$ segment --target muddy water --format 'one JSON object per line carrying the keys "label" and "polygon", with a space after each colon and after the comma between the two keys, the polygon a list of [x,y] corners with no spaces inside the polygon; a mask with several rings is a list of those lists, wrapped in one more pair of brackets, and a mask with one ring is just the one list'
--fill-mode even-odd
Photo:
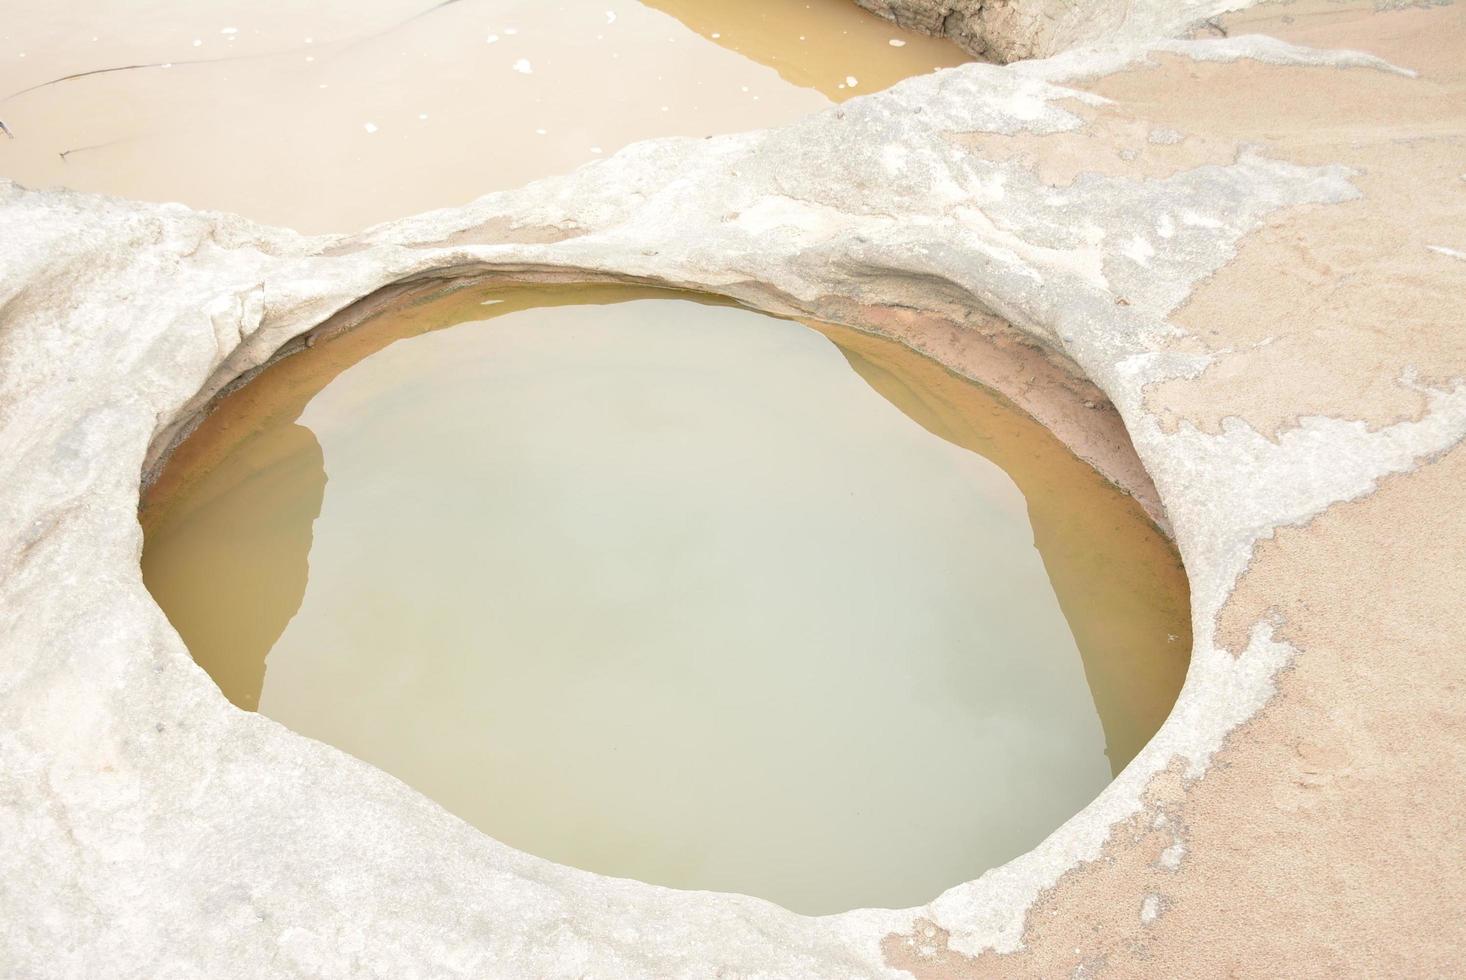
{"label": "muddy water", "polygon": [[68,0],[0,21],[0,116],[15,138],[0,137],[0,173],[30,186],[59,186],[227,210],[309,232],[348,231],[382,220],[457,203],[574,167],[636,140],[660,136],[703,136],[782,124],[841,99],[967,59],[950,43],[905,32],[844,0],[651,0],[455,0],[338,0],[308,5],[269,0]]}
{"label": "muddy water", "polygon": [[284,361],[227,398],[178,451],[144,502],[145,580],[200,662],[232,700],[382,767],[500,840],[562,863],[663,884],[757,894],[804,913],[917,904],[1031,847],[1090,800],[1163,721],[1181,684],[1189,648],[1186,583],[1172,551],[1134,504],[1000,399],[894,344],[828,325],[802,325],[683,295],[598,287],[488,290],[479,286],[396,311]]}

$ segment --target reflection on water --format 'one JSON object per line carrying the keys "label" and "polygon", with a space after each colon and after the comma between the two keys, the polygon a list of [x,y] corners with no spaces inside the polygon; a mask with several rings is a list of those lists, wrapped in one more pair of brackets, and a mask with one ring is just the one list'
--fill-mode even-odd
{"label": "reflection on water", "polygon": [[1172,553],[1135,506],[1007,404],[893,344],[823,324],[817,329],[678,294],[604,287],[462,290],[388,315],[282,362],[227,398],[180,448],[144,503],[144,578],[197,658],[231,699],[384,768],[502,841],[566,864],[675,886],[749,892],[807,913],[916,904],[1029,848],[1090,800],[1167,713],[1187,660],[1185,583]]}
{"label": "reflection on water", "polygon": [[[326,479],[321,448],[310,429],[286,420],[275,423],[268,437],[238,441],[228,465],[196,474],[188,493],[169,516],[166,560],[159,562],[151,551],[144,556],[144,572],[154,593],[168,596],[168,615],[198,661],[238,706],[257,710],[265,678],[265,658],[299,608],[306,586],[313,525],[319,515]],[[248,498],[251,512],[268,515],[268,519],[244,524],[230,501],[239,496]]]}
{"label": "reflection on water", "polygon": [[0,116],[16,138],[0,138],[0,173],[30,186],[61,186],[232,211],[309,232],[350,231],[374,222],[471,200],[481,194],[568,170],[641,138],[733,132],[782,124],[850,95],[874,91],[903,78],[968,59],[950,43],[907,33],[845,0],[660,0],[652,5],[620,0],[457,0],[334,0],[308,5],[270,0],[71,0],[32,8],[0,24]]}

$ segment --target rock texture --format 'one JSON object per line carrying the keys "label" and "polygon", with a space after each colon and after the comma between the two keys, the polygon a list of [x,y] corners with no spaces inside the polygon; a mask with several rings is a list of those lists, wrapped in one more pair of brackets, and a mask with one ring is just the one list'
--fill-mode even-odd
{"label": "rock texture", "polygon": [[[1006,68],[978,64],[926,76],[773,132],[644,143],[566,176],[348,236],[308,238],[228,216],[0,184],[0,929],[0,963],[10,976],[878,977],[1452,975],[1466,968],[1460,821],[1466,730],[1461,681],[1466,366],[1459,299],[1466,287],[1465,19],[1459,7],[1319,3],[1248,14],[1258,28],[1321,48],[1368,48],[1379,56],[1311,50],[1269,37],[1230,39],[1109,45]],[[626,280],[710,289],[775,312],[812,314],[895,335],[964,371],[1001,382],[1103,465],[1116,433],[1080,412],[1078,371],[1109,396],[1153,480],[1193,582],[1195,647],[1186,689],[1161,733],[1098,799],[1030,853],[915,910],[863,910],[812,920],[742,896],[678,892],[558,867],[491,841],[380,771],[229,705],[193,662],[139,581],[138,481],[213,394],[313,329],[342,327],[393,296],[463,277]]]}
{"label": "rock texture", "polygon": [[1111,42],[1173,36],[1205,23],[1223,12],[1250,6],[1254,0],[1130,0],[1121,4],[1108,0],[854,0],[857,4],[906,28],[928,34],[947,37],[976,57],[1001,64],[1048,56],[1077,45],[1101,40]]}

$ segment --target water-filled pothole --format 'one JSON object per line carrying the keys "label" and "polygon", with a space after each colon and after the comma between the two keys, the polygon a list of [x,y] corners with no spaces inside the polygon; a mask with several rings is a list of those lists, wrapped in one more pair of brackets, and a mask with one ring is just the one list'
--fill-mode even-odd
{"label": "water-filled pothole", "polygon": [[610,287],[477,288],[390,312],[279,363],[227,397],[177,451],[144,500],[144,579],[199,661],[232,700],[382,767],[502,841],[567,865],[674,886],[754,893],[805,913],[917,904],[1030,848],[1089,801],[1165,719],[1185,673],[1189,644],[1186,583],[1173,551],[1136,505],[1003,400],[895,344],[829,325],[804,325],[681,294]]}

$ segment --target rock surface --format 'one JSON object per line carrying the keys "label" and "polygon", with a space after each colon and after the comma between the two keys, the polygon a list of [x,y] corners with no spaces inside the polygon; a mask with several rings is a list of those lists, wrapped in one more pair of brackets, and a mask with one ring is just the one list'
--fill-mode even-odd
{"label": "rock surface", "polygon": [[999,64],[1048,56],[1075,46],[1100,40],[1111,42],[1174,36],[1205,23],[1223,12],[1251,6],[1252,0],[1133,0],[1121,4],[1108,0],[854,0],[857,4],[906,28],[928,34],[947,37],[975,56]]}
{"label": "rock surface", "polygon": [[[569,175],[347,236],[308,238],[220,214],[0,185],[0,825],[0,964],[13,976],[938,977],[1096,975],[1451,975],[1463,969],[1466,846],[1459,831],[1466,733],[1461,697],[1466,378],[1461,311],[1466,258],[1466,17],[1455,5],[1389,10],[1322,2],[1249,12],[1240,23],[1323,48],[1368,48],[1382,57],[1311,50],[1268,38],[1113,44],[1004,68],[978,64],[933,74],[769,133],[643,143]],[[863,910],[811,920],[748,897],[675,891],[564,869],[497,844],[377,769],[229,705],[194,662],[140,583],[139,479],[215,392],[327,320],[333,329],[425,281],[461,276],[633,280],[710,289],[778,313],[809,313],[897,336],[948,364],[1008,389],[1116,478],[1144,494],[1144,475],[1120,473],[1113,429],[1079,411],[1086,376],[1110,397],[1157,489],[1193,583],[1195,646],[1188,682],[1169,722],[1113,785],[1035,850],[914,910]]]}

